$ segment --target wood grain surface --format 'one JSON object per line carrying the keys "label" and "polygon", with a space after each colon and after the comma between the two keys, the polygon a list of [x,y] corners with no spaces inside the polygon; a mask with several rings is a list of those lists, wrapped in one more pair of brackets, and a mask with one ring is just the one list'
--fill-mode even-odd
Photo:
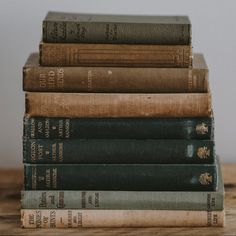
{"label": "wood grain surface", "polygon": [[64,235],[68,234],[77,235],[90,235],[94,234],[99,235],[165,235],[183,236],[188,235],[195,236],[193,235],[216,236],[222,235],[229,236],[236,236],[236,164],[225,164],[223,167],[223,172],[226,192],[225,196],[226,214],[226,226],[223,228],[185,228],[181,227],[177,228],[102,228],[80,229],[39,229],[35,230],[27,229],[21,229],[20,224],[20,190],[22,189],[23,175],[23,169],[0,170],[0,235]]}

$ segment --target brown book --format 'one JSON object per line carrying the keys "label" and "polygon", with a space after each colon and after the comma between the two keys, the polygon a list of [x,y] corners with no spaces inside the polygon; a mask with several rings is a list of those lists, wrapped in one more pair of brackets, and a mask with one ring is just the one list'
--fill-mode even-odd
{"label": "brown book", "polygon": [[39,53],[32,53],[29,57],[23,69],[23,87],[24,91],[51,92],[106,92],[141,93],[190,93],[197,92],[199,93],[208,91],[208,69],[202,54],[194,54],[193,61],[193,68],[142,68],[120,67],[48,67],[39,65]]}
{"label": "brown book", "polygon": [[190,93],[168,94],[145,94],[95,93],[52,93],[26,92],[26,113],[30,116],[59,117],[92,117],[96,118],[105,117],[206,117],[211,115],[211,97],[209,93]]}
{"label": "brown book", "polygon": [[197,227],[212,226],[224,226],[225,218],[225,211],[205,211],[163,210],[101,210],[103,209],[95,210],[90,209],[88,210],[80,209],[74,210],[66,209],[62,210],[48,209],[44,210],[38,209],[25,209],[21,211],[21,222],[23,228],[71,228],[94,227],[166,227],[182,227],[193,226]]}
{"label": "brown book", "polygon": [[136,67],[188,67],[192,66],[192,49],[191,45],[143,45],[111,44],[95,44],[51,43],[42,43],[40,45],[40,64],[44,66],[103,66]]}

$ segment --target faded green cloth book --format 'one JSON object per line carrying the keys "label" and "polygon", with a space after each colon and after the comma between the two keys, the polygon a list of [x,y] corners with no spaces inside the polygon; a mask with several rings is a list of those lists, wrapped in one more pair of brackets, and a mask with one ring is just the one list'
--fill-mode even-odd
{"label": "faded green cloth book", "polygon": [[43,42],[60,43],[97,43],[128,44],[155,44],[178,45],[186,45],[191,44],[191,24],[189,18],[186,16],[145,16],[141,15],[137,16],[131,15],[113,15],[69,13],[61,12],[48,12],[48,13],[43,22]]}

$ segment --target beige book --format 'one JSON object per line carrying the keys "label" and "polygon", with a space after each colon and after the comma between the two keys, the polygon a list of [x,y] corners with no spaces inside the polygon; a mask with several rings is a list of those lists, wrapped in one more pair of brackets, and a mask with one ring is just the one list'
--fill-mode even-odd
{"label": "beige book", "polygon": [[26,113],[30,116],[59,117],[90,117],[94,118],[107,117],[207,117],[211,116],[211,98],[210,93],[200,93],[156,94],[148,93],[150,94],[139,94],[117,93],[50,93],[28,92],[26,95]]}
{"label": "beige book", "polygon": [[224,211],[186,211],[178,210],[174,211],[168,210],[90,210],[56,210],[54,209],[48,210],[30,209],[21,210],[21,215],[22,227],[27,228],[70,228],[93,227],[168,227],[178,227],[191,226],[195,227],[210,226],[224,226],[225,216]]}

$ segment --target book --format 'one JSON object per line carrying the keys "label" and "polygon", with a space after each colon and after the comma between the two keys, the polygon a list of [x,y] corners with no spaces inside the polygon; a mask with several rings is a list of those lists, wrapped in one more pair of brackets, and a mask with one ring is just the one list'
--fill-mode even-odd
{"label": "book", "polygon": [[48,12],[48,13],[43,22],[43,41],[55,43],[57,42],[64,43],[105,43],[103,44],[112,43],[141,44],[191,44],[191,24],[189,18],[186,16],[145,16],[141,15],[137,16],[127,15],[111,15],[81,14],[58,12]]}
{"label": "book", "polygon": [[23,69],[23,91],[50,92],[108,92],[113,93],[117,92],[130,93],[195,93],[208,92],[208,69],[202,54],[194,54],[193,61],[193,68],[150,68],[110,67],[57,67],[39,66],[39,53],[31,53]]}
{"label": "book", "polygon": [[21,208],[24,209],[108,209],[153,210],[184,210],[207,211],[222,211],[224,208],[224,186],[220,166],[218,164],[218,182],[217,191],[154,191],[99,191],[86,191],[52,190],[47,191],[43,190],[28,190],[21,192]]}
{"label": "book", "polygon": [[23,228],[71,228],[94,227],[162,227],[173,226],[177,227],[216,226],[224,226],[225,216],[225,211],[186,211],[176,210],[178,211],[170,210],[90,210],[80,210],[76,209],[72,210],[50,209],[51,210],[39,209],[25,209],[21,211],[21,222]]}
{"label": "book", "polygon": [[31,117],[35,116],[52,117],[58,117],[75,118],[73,117],[100,118],[137,117],[182,117],[210,117],[212,113],[211,100],[210,93],[196,93],[164,94],[149,94],[101,93],[50,93],[26,92],[25,111]]}
{"label": "book", "polygon": [[172,118],[73,118],[53,117],[55,118],[47,117],[29,117],[27,114],[24,118],[24,137],[36,139],[115,139],[186,139],[209,140],[214,140],[214,122],[213,117],[204,117]]}
{"label": "book", "polygon": [[24,184],[25,190],[91,190],[138,191],[215,191],[217,188],[217,164],[151,164],[49,164],[24,164],[24,173],[25,179]]}
{"label": "book", "polygon": [[39,47],[40,55],[40,65],[45,66],[103,66],[126,67],[166,67],[187,68],[192,66],[192,49],[191,45],[142,45],[112,44],[92,44],[50,43],[45,43],[41,42]]}
{"label": "book", "polygon": [[97,164],[201,164],[214,163],[215,159],[214,141],[210,140],[179,140],[143,139],[63,139],[35,139],[23,138],[23,157],[24,163],[47,164],[55,163],[56,164]]}

